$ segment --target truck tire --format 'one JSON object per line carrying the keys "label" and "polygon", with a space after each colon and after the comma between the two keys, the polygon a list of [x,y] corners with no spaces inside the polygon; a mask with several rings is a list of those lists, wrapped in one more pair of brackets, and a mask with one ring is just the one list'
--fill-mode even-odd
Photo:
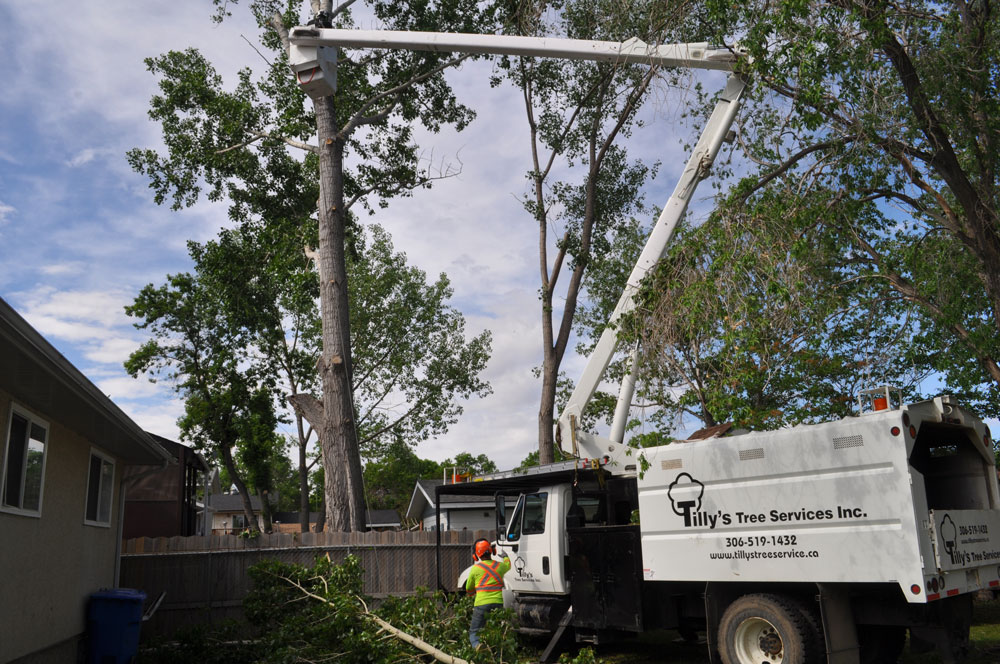
{"label": "truck tire", "polygon": [[778,595],[766,594],[749,594],[741,597],[728,606],[721,619],[718,631],[719,652],[725,664],[813,664],[816,660],[814,645],[818,637],[800,609],[793,601]]}

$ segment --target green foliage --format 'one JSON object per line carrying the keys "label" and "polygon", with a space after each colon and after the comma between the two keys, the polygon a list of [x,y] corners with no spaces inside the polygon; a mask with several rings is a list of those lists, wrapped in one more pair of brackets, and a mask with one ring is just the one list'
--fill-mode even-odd
{"label": "green foliage", "polygon": [[[178,422],[182,437],[221,461],[242,494],[246,490],[233,458],[233,448],[241,441],[251,443],[261,421],[273,422],[274,415],[270,401],[265,395],[270,388],[268,379],[252,367],[247,368],[248,331],[233,312],[225,295],[211,280],[203,278],[197,273],[168,276],[167,284],[157,288],[150,284],[142,289],[132,305],[126,307],[126,313],[137,319],[136,327],[150,332],[152,337],[129,357],[124,366],[130,375],[149,374],[151,378],[166,377],[184,398],[185,412]],[[262,475],[258,479],[265,482],[266,476]]]}
{"label": "green foliage", "polygon": [[1000,17],[981,3],[932,3],[921,0],[886,3],[729,2],[710,0],[694,6],[692,25],[703,26],[702,36],[718,43],[739,42],[752,58],[743,65],[756,84],[742,119],[741,144],[757,167],[732,191],[729,207],[756,206],[761,199],[782,197],[784,207],[796,208],[800,202],[825,196],[828,212],[814,222],[789,228],[811,243],[828,245],[837,256],[842,278],[855,281],[861,298],[893,306],[884,326],[904,328],[912,335],[907,361],[938,374],[948,388],[985,416],[1000,414],[1000,317],[1000,204],[996,194],[1000,160],[1000,94],[995,75],[1000,58]]}
{"label": "green foliage", "polygon": [[558,660],[559,664],[597,664],[600,660],[596,656],[592,648],[588,647],[584,647],[575,653],[565,653],[561,654]]}
{"label": "green foliage", "polygon": [[187,664],[194,662],[209,664],[250,664],[257,661],[257,644],[245,634],[245,626],[235,622],[226,622],[208,627],[202,626],[179,629],[167,639],[155,639],[141,644],[137,659],[152,664]]}
{"label": "green foliage", "polygon": [[[523,470],[530,467],[540,466],[539,457],[539,450],[536,449],[529,453],[527,457],[521,461],[515,470]],[[556,447],[554,450],[554,462],[558,462],[566,460],[569,458],[560,448]]]}
{"label": "green foliage", "polygon": [[[316,131],[316,118],[302,93],[288,75],[286,50],[272,21],[276,15],[284,28],[305,22],[294,2],[251,1],[250,8],[261,27],[263,47],[274,52],[263,74],[242,70],[234,88],[227,87],[210,62],[194,49],[147,59],[147,68],[159,79],[159,93],[152,99],[150,117],[162,126],[166,152],[132,149],[127,158],[134,169],[148,176],[155,200],[178,209],[195,204],[203,193],[212,201],[226,200],[237,228],[221,232],[217,241],[191,247],[201,275],[224,291],[238,320],[230,323],[245,328],[243,342],[253,345],[257,370],[280,389],[279,400],[291,394],[314,392],[317,387],[316,358],[320,350],[321,321],[315,304],[321,289],[302,248],[319,246],[316,219],[318,147],[309,143]],[[336,105],[340,157],[347,157],[340,181],[346,246],[355,401],[360,450],[373,457],[397,435],[412,443],[443,432],[461,414],[460,398],[489,393],[489,386],[478,378],[491,348],[487,331],[465,341],[463,316],[446,304],[452,290],[443,274],[433,285],[393,249],[387,234],[376,226],[367,235],[357,226],[353,208],[372,211],[444,174],[430,172],[412,138],[414,121],[435,132],[445,123],[462,128],[473,118],[471,110],[458,103],[440,72],[432,72],[447,55],[378,51],[365,58],[343,57],[339,60]],[[412,11],[408,3],[376,2],[372,9],[388,28],[471,30],[483,17],[472,2],[421,3],[421,11]],[[337,11],[337,27],[353,27],[350,11]],[[301,418],[297,415],[300,449],[309,444]],[[388,402],[405,399],[410,407],[400,416]],[[407,94],[379,95],[410,80]],[[235,2],[220,4],[216,20],[222,21]],[[300,464],[300,476],[309,473],[306,465]]]}
{"label": "green foliage", "polygon": [[457,468],[459,472],[475,475],[481,475],[498,472],[498,468],[494,462],[488,458],[485,454],[473,455],[467,452],[460,452],[452,459],[446,459],[441,465],[445,468]]}
{"label": "green foliage", "polygon": [[[464,316],[448,304],[452,290],[445,274],[430,284],[422,271],[407,264],[405,254],[396,252],[387,233],[377,225],[372,225],[357,239],[357,256],[348,260],[348,287],[352,306],[350,315],[354,363],[354,395],[358,410],[358,428],[362,454],[367,459],[384,457],[388,446],[399,440],[411,445],[445,432],[463,411],[460,400],[475,396],[485,397],[492,391],[488,383],[478,377],[487,364],[491,348],[491,333],[486,330],[466,341]],[[408,407],[400,412],[386,407],[393,400],[404,401]]]}
{"label": "green foliage", "polygon": [[[464,596],[422,593],[406,598],[389,597],[375,609],[370,598],[362,596],[364,572],[355,557],[349,555],[342,565],[333,564],[325,557],[319,557],[311,568],[268,561],[253,566],[249,571],[254,585],[243,604],[247,618],[260,638],[258,651],[259,662],[318,661],[333,658],[345,662],[390,662],[416,656],[418,651],[402,641],[388,636],[366,612],[366,607],[391,625],[452,655],[471,661],[518,662],[524,653],[515,636],[512,613],[508,610],[493,613],[480,635],[484,648],[477,653],[468,644],[468,630],[473,602]],[[317,596],[307,598],[303,590]]]}
{"label": "green foliage", "polygon": [[732,421],[739,428],[764,429],[843,416],[850,412],[852,395],[867,385],[887,383],[901,386],[910,396],[921,375],[907,359],[909,335],[899,335],[892,300],[870,299],[844,268],[835,243],[797,233],[796,228],[807,228],[827,216],[824,198],[789,205],[785,196],[762,196],[757,205],[730,216],[717,215],[698,228],[684,228],[645,286],[640,313],[628,322],[628,333],[642,340],[644,352],[645,396],[664,408],[665,415],[692,414],[708,426]]}
{"label": "green foliage", "polygon": [[397,440],[389,445],[384,456],[378,459],[368,461],[364,468],[365,496],[369,509],[395,509],[399,515],[404,514],[414,491],[416,480],[422,478],[435,478],[441,476],[441,464],[434,461],[419,458],[410,447],[401,440]]}

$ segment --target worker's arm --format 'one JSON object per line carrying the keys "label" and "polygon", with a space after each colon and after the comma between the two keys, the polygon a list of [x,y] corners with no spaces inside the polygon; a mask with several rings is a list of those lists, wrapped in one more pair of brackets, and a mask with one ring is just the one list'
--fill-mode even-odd
{"label": "worker's arm", "polygon": [[511,562],[508,555],[504,553],[504,557],[498,568],[498,573],[502,578],[511,568]]}
{"label": "worker's arm", "polygon": [[466,589],[468,595],[475,595],[475,588],[477,584],[476,577],[476,571],[478,571],[474,568],[470,572],[465,585]]}

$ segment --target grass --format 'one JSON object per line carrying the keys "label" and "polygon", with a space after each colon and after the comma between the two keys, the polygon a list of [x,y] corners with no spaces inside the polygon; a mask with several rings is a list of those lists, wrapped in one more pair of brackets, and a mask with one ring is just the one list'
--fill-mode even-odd
{"label": "grass", "polygon": [[[626,642],[602,645],[595,648],[595,654],[603,664],[707,664],[708,660],[705,646],[686,644],[673,630],[640,635],[637,639]],[[997,664],[1000,660],[1000,599],[976,604],[974,611],[974,623],[970,632],[971,647],[966,664]],[[938,664],[942,661],[936,653],[911,654],[908,646],[899,660],[900,664]]]}

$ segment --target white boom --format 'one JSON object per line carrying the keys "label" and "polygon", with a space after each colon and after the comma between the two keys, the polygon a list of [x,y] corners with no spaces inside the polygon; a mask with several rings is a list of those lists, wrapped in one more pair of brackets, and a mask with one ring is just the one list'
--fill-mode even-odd
{"label": "white boom", "polygon": [[644,276],[663,254],[699,182],[707,176],[737,114],[747,83],[733,70],[741,54],[700,43],[651,45],[634,38],[624,42],[614,42],[496,35],[331,29],[306,26],[290,30],[290,66],[299,83],[309,95],[316,98],[333,94],[336,86],[336,48],[377,48],[560,58],[730,72],[725,88],[670,198],[664,208],[628,280],[627,285],[584,371],[558,421],[560,445],[570,453],[595,458],[606,456],[615,461],[624,460],[621,444],[635,381],[633,352],[633,372],[623,381],[610,439],[606,440],[575,430],[584,409],[599,385],[615,352],[618,320],[635,307],[634,296]]}
{"label": "white boom", "polygon": [[738,56],[728,49],[713,48],[706,43],[651,45],[634,38],[624,42],[617,42],[479,34],[335,29],[329,28],[297,27],[290,30],[291,60],[297,60],[297,51],[306,47],[375,48],[562,58],[567,59],[615,62],[626,64],[646,64],[654,66],[732,71]]}

